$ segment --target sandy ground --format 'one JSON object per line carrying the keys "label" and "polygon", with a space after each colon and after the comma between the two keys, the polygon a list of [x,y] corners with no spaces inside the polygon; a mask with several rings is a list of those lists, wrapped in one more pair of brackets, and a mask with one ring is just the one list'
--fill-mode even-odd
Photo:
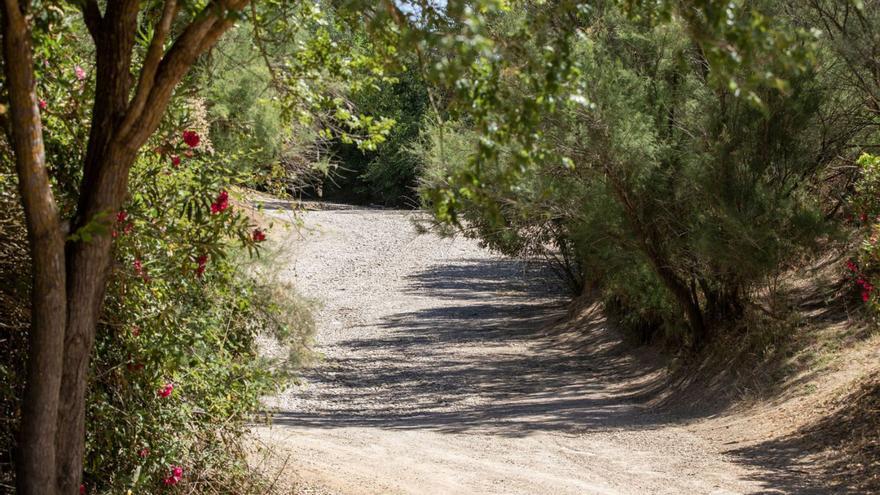
{"label": "sandy ground", "polygon": [[587,353],[572,353],[542,330],[565,314],[564,298],[545,269],[494,256],[470,240],[417,235],[411,220],[419,213],[330,206],[303,214],[305,231],[287,234],[281,243],[291,262],[279,270],[282,277],[294,280],[299,291],[322,301],[316,347],[325,356],[318,365],[305,371],[303,382],[269,402],[278,411],[272,427],[256,428],[256,435],[275,451],[275,463],[263,468],[279,471],[279,483],[294,494],[731,494],[788,492],[769,483],[773,476],[728,458],[719,439],[709,441],[685,421],[650,412],[641,405],[654,370],[634,361],[597,318]]}

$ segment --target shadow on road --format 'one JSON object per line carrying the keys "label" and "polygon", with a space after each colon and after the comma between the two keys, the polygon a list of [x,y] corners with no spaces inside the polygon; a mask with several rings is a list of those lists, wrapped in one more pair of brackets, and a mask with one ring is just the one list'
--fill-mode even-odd
{"label": "shadow on road", "polygon": [[596,428],[654,428],[667,420],[638,406],[659,374],[657,369],[641,367],[610,332],[600,331],[605,322],[594,320],[587,345],[598,351],[591,356],[560,349],[542,330],[565,315],[564,297],[545,265],[477,258],[434,267],[408,277],[407,292],[445,302],[441,306],[390,315],[381,320],[384,338],[353,339],[337,344],[347,348],[343,358],[332,358],[305,374],[308,380],[316,385],[312,394],[317,403],[332,403],[332,408],[304,411],[284,411],[276,414],[275,423],[324,428],[363,426],[398,429],[430,429],[446,432],[483,431],[516,437],[535,431],[577,432]]}
{"label": "shadow on road", "polygon": [[[599,311],[576,323],[579,333],[574,344],[546,331],[566,317],[565,297],[546,266],[503,260],[473,259],[438,265],[408,277],[405,293],[441,301],[439,306],[388,315],[378,325],[385,330],[381,338],[351,339],[336,344],[346,350],[304,374],[313,385],[309,402],[328,406],[276,412],[274,424],[306,428],[367,427],[400,430],[425,430],[449,433],[477,432],[519,438],[537,432],[555,432],[573,435],[589,431],[652,430],[721,412],[729,403],[723,399],[672,413],[661,413],[645,406],[669,385],[662,364],[645,360],[615,334]],[[727,452],[736,463],[757,469],[751,477],[762,484],[761,493],[850,493],[828,480],[809,476],[797,467],[802,443],[795,438],[770,442]]]}

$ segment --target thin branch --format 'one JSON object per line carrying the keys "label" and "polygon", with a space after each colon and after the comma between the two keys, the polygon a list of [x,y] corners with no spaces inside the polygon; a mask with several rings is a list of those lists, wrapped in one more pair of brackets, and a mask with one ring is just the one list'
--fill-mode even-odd
{"label": "thin branch", "polygon": [[250,6],[251,10],[251,14],[254,33],[254,40],[257,48],[260,53],[269,72],[274,86],[279,90],[284,87],[281,80],[272,64],[261,33],[256,8],[256,4],[252,2]]}
{"label": "thin branch", "polygon": [[151,42],[144,60],[135,94],[127,112],[126,117],[121,126],[121,132],[125,133],[136,120],[140,119],[148,97],[155,83],[156,74],[164,54],[164,46],[173,21],[178,11],[178,5],[176,0],[166,0],[161,18],[157,24]]}

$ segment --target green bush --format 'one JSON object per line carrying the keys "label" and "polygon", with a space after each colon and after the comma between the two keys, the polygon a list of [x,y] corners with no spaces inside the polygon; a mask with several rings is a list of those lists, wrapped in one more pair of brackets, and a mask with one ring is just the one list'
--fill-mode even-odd
{"label": "green bush", "polygon": [[[687,36],[685,25],[675,22],[651,27],[608,6],[596,9],[580,21],[584,36],[567,41],[575,69],[555,107],[542,115],[540,131],[531,135],[542,151],[532,160],[525,159],[513,146],[491,141],[483,129],[473,129],[468,156],[433,157],[442,153],[439,131],[429,129],[431,146],[419,152],[428,167],[423,195],[440,220],[453,220],[492,247],[511,255],[548,255],[572,267],[582,285],[598,290],[611,310],[642,339],[664,338],[676,344],[699,345],[720,327],[741,317],[752,294],[782,269],[814,251],[818,241],[832,230],[814,187],[834,159],[828,148],[843,150],[839,141],[826,139],[831,133],[823,116],[838,110],[827,96],[823,75],[806,70],[789,75],[785,92],[759,87],[760,106],[737,96],[735,88],[713,85],[705,60]],[[498,83],[526,100],[531,92],[514,75]],[[840,115],[845,125],[834,131],[847,135],[850,116]],[[526,51],[539,52],[539,46],[525,46]]]}
{"label": "green bush", "polygon": [[416,206],[416,191],[420,166],[418,156],[412,153],[410,149],[418,139],[428,105],[428,96],[426,86],[419,73],[416,62],[412,61],[413,66],[408,67],[393,80],[362,88],[350,94],[351,103],[361,114],[381,116],[393,120],[394,124],[382,143],[372,149],[363,149],[353,144],[347,144],[340,139],[335,142],[333,149],[339,162],[340,170],[334,181],[337,185],[329,186],[330,192],[358,201],[378,203],[391,206]]}
{"label": "green bush", "polygon": [[249,26],[245,25],[236,30],[221,41],[214,55],[201,73],[203,80],[199,81],[206,99],[209,104],[208,113],[214,145],[218,152],[228,156],[237,155],[251,162],[251,167],[257,170],[270,168],[273,163],[277,162],[284,151],[285,144],[292,138],[292,130],[287,124],[277,92],[272,86],[271,75],[253,42]]}
{"label": "green bush", "polygon": [[247,474],[234,454],[245,424],[260,408],[260,397],[273,393],[288,377],[289,368],[272,365],[258,354],[257,337],[270,334],[293,346],[295,360],[302,358],[312,326],[308,318],[292,329],[283,320],[292,303],[279,298],[279,293],[255,279],[246,253],[237,255],[229,234],[249,250],[259,249],[239,201],[224,208],[220,193],[234,175],[213,157],[192,157],[176,170],[159,156],[142,160],[133,177],[133,196],[115,226],[117,263],[97,342],[88,415],[89,436],[85,483],[116,493],[128,488],[138,492],[148,491],[168,478],[171,466],[183,466],[184,480],[213,485],[215,490],[241,489],[234,483]]}

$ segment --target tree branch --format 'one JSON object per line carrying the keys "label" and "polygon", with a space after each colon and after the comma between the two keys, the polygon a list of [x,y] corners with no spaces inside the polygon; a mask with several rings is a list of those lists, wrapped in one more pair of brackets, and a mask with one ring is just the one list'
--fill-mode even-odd
{"label": "tree branch", "polygon": [[259,21],[255,3],[251,3],[251,16],[253,27],[255,45],[260,53],[269,72],[273,85],[279,90],[283,88],[282,82],[271,62],[270,58],[260,31]]}
{"label": "tree branch", "polygon": [[149,95],[154,85],[157,71],[164,54],[164,45],[171,27],[172,23],[178,12],[178,5],[176,0],[166,0],[161,17],[157,25],[144,61],[135,95],[131,103],[121,126],[121,132],[125,133],[136,120],[140,118]]}
{"label": "tree branch", "polygon": [[79,0],[79,6],[83,15],[84,21],[91,36],[94,41],[97,42],[102,21],[103,20],[101,15],[97,0]]}
{"label": "tree branch", "polygon": [[[139,9],[139,0],[115,0],[108,3],[95,40],[96,54],[96,84],[88,146],[84,163],[81,190],[88,193],[94,190],[94,185],[100,172],[102,157],[108,153],[108,147],[113,138],[113,132],[123,118],[128,105],[131,93],[131,64],[135,39]],[[80,199],[74,224],[76,228],[89,221],[91,194],[82,194]]]}
{"label": "tree branch", "polygon": [[125,146],[140,147],[156,129],[169,102],[174,89],[198,57],[215,44],[221,35],[234,25],[234,19],[228,14],[242,11],[251,0],[214,0],[208,4],[176,40],[158,65],[154,81],[144,103],[143,110],[136,118],[126,118],[127,125],[119,130],[118,137],[119,143]]}

